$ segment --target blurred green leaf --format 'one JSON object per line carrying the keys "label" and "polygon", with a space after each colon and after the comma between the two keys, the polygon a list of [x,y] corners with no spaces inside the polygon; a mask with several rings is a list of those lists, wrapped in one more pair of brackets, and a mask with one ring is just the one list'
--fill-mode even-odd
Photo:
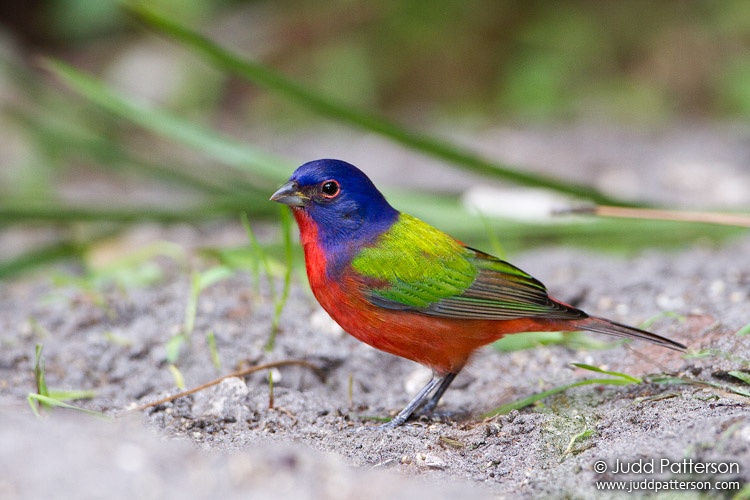
{"label": "blurred green leaf", "polygon": [[750,373],[742,371],[734,370],[733,371],[729,371],[728,374],[735,378],[742,381],[743,382],[750,385]]}
{"label": "blurred green leaf", "polygon": [[522,409],[550,396],[562,393],[573,388],[588,385],[613,385],[617,386],[635,383],[630,380],[623,378],[604,378],[602,379],[587,379],[559,386],[501,406],[494,409],[482,415],[481,418],[488,418],[500,415],[505,415],[514,410]]}
{"label": "blurred green leaf", "polygon": [[525,185],[548,188],[592,200],[598,203],[624,205],[623,201],[613,199],[588,186],[583,186],[536,174],[519,171],[486,159],[444,139],[438,139],[408,130],[385,119],[340,103],[310,90],[288,79],[264,65],[246,60],[214,43],[196,32],[165,17],[141,3],[126,3],[125,8],[156,30],[175,39],[195,52],[203,55],[210,61],[222,69],[242,77],[326,116],[371,132],[385,136],[408,147],[457,165],[465,169],[485,175]]}
{"label": "blurred green leaf", "polygon": [[617,377],[624,379],[633,383],[642,383],[642,378],[634,377],[624,373],[604,370],[598,367],[592,365],[581,363],[572,363],[572,365],[585,370],[592,371],[596,373],[600,373]]}
{"label": "blurred green leaf", "polygon": [[180,142],[227,165],[250,172],[260,180],[260,184],[272,188],[287,178],[292,164],[270,154],[253,148],[244,143],[231,140],[182,118],[176,117],[128,97],[108,87],[96,79],[82,73],[70,66],[61,62],[47,59],[45,65],[55,76],[80,95],[115,114],[156,133]]}
{"label": "blurred green leaf", "polygon": [[595,339],[590,335],[583,332],[525,332],[505,336],[505,337],[493,343],[493,347],[501,352],[512,352],[516,351],[536,348],[540,346],[557,345],[561,345],[573,349],[607,349],[616,347],[622,343],[618,342],[603,342]]}
{"label": "blurred green leaf", "polygon": [[96,411],[83,408],[67,403],[59,399],[53,397],[40,395],[41,394],[28,394],[28,401],[31,407],[32,411],[36,416],[40,416],[39,410],[35,403],[38,403],[47,407],[57,407],[69,409],[95,416],[108,418],[105,414]]}

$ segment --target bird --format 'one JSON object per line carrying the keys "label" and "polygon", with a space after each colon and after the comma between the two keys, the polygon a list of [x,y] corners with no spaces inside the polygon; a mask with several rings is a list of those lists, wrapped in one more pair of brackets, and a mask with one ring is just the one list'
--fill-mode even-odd
{"label": "bird", "polygon": [[270,200],[289,206],[298,225],[310,287],[319,304],[347,333],[379,350],[417,362],[433,370],[433,377],[396,416],[380,427],[388,430],[404,424],[417,410],[429,414],[476,350],[507,335],[533,331],[587,331],[646,341],[683,352],[687,346],[656,334],[595,316],[549,296],[545,285],[514,265],[469,246],[417,218],[393,208],[365,173],[350,163],[335,159],[321,159],[305,163],[295,170],[287,182],[274,192]]}

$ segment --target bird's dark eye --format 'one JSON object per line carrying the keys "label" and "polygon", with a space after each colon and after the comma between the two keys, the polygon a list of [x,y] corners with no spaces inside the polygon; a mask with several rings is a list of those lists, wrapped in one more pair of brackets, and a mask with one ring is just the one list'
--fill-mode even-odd
{"label": "bird's dark eye", "polygon": [[323,197],[330,199],[334,198],[338,195],[340,191],[340,187],[338,182],[334,180],[324,181],[321,186],[321,190]]}

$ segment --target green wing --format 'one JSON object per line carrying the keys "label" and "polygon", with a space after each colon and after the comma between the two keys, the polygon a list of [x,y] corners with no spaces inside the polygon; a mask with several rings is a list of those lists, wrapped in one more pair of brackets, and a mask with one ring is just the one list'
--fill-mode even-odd
{"label": "green wing", "polygon": [[464,246],[446,234],[407,214],[401,214],[399,220],[370,247],[364,249],[352,260],[352,267],[363,279],[366,294],[372,303],[388,309],[409,310],[432,316],[469,319],[487,319],[502,320],[526,317],[542,317],[552,319],[572,319],[586,314],[550,299],[544,285],[526,273],[512,265],[489,255]]}

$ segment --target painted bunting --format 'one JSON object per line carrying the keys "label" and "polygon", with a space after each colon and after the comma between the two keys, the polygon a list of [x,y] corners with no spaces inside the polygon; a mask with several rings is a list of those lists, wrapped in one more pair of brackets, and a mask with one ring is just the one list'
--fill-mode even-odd
{"label": "painted bunting", "polygon": [[676,350],[684,350],[686,346],[655,334],[593,316],[549,296],[544,284],[509,263],[467,246],[423,221],[394,209],[364,173],[354,166],[341,160],[323,159],[304,164],[271,196],[271,200],[290,206],[299,227],[311,289],[323,308],[346,332],[377,349],[421,363],[433,370],[433,378],[386,427],[402,425],[422,404],[424,413],[431,411],[475,350],[508,334],[532,331],[566,331],[583,330],[648,341]]}

